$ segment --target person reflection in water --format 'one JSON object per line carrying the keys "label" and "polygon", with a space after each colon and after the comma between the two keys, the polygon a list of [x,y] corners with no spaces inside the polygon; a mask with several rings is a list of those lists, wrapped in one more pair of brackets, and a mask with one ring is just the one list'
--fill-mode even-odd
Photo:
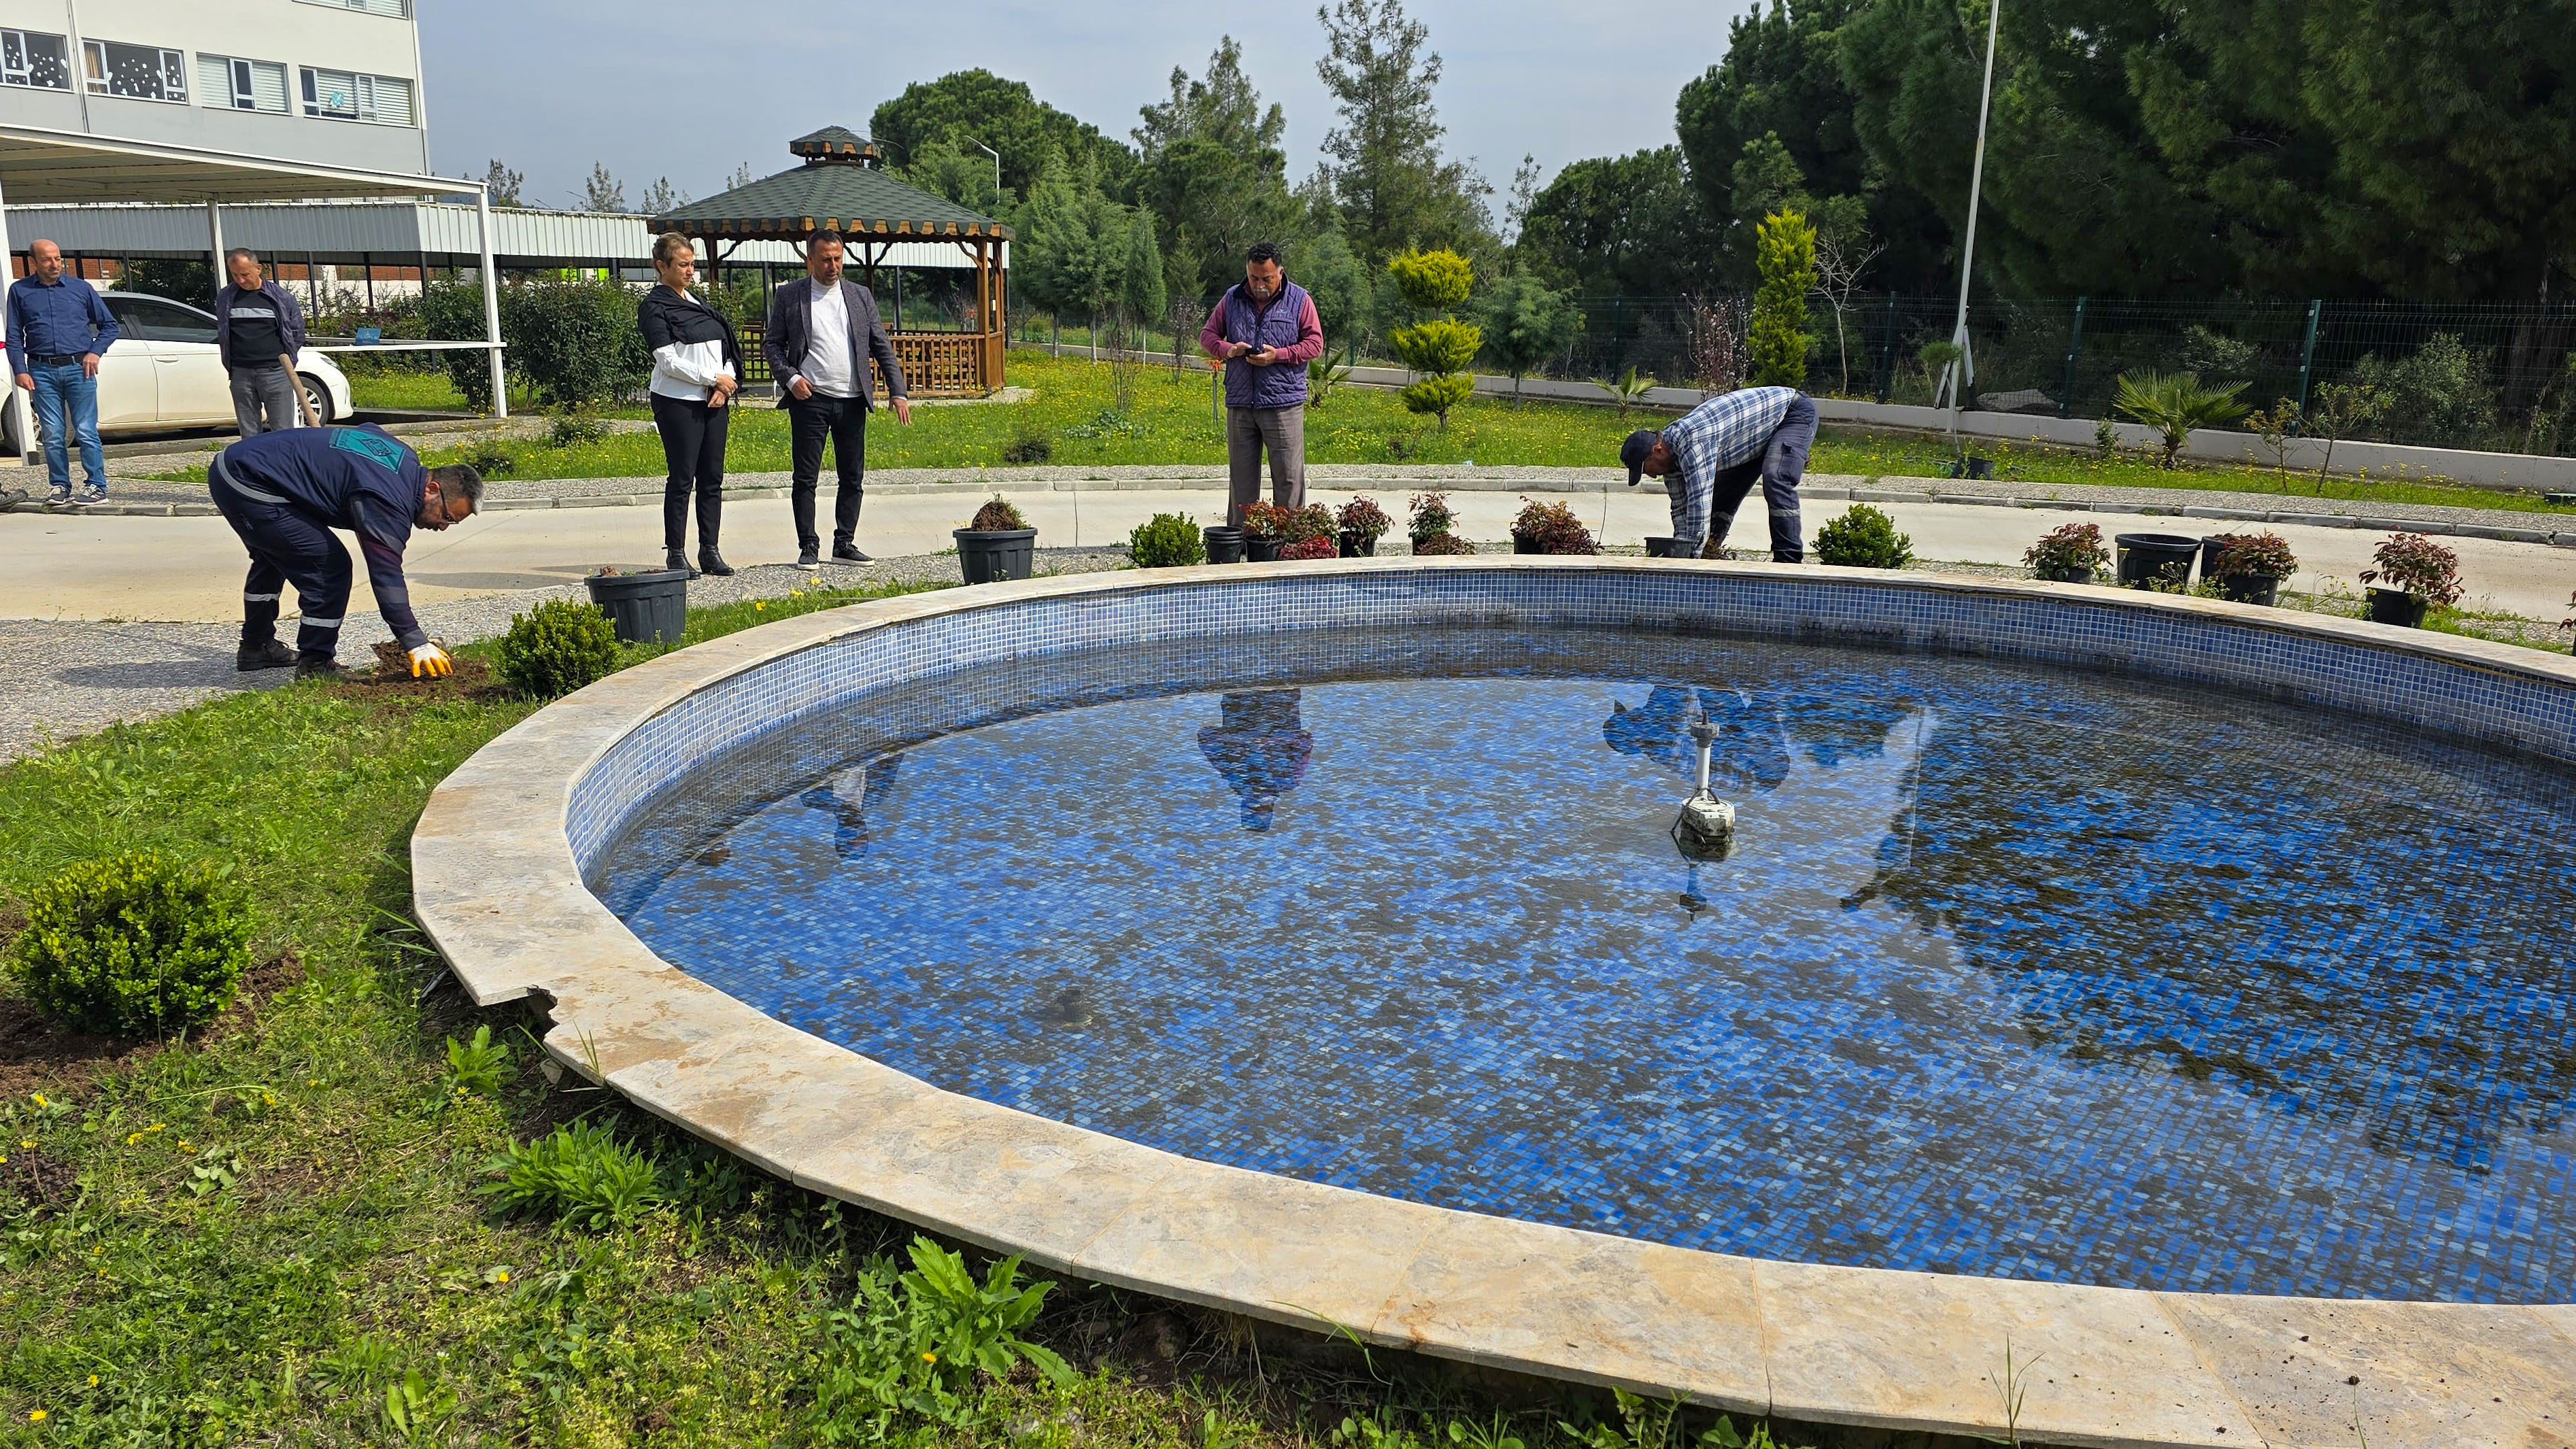
{"label": "person reflection in water", "polygon": [[1226,692],[1221,699],[1221,723],[1198,732],[1202,753],[1240,798],[1241,820],[1246,831],[1263,832],[1270,828],[1277,798],[1301,784],[1312,752],[1312,737],[1300,720],[1300,690]]}
{"label": "person reflection in water", "polygon": [[1688,733],[1694,693],[1701,711],[1720,727],[1713,753],[1713,773],[1745,786],[1776,787],[1789,777],[1790,761],[1783,725],[1775,706],[1732,691],[1667,685],[1653,687],[1645,705],[1632,709],[1614,700],[1613,712],[1603,723],[1605,742],[1617,753],[1648,758],[1685,779],[1696,779],[1696,747]]}
{"label": "person reflection in water", "polygon": [[810,808],[829,812],[835,817],[834,844],[835,854],[845,861],[866,855],[869,839],[867,815],[878,807],[891,789],[899,773],[903,757],[899,750],[867,762],[839,769],[799,797],[801,803]]}

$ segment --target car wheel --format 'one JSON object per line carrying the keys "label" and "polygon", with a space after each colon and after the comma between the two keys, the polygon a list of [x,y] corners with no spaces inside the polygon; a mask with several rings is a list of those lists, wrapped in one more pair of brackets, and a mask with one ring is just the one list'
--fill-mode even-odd
{"label": "car wheel", "polygon": [[327,425],[334,421],[333,405],[328,390],[313,376],[299,374],[298,379],[304,398],[311,408],[311,416],[322,425]]}

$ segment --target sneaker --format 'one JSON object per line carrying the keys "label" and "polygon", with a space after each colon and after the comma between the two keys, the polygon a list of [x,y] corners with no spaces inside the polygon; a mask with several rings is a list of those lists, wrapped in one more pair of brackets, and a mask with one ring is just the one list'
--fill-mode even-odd
{"label": "sneaker", "polygon": [[297,663],[298,657],[296,651],[271,638],[256,644],[243,644],[237,651],[237,672],[248,672],[285,667]]}
{"label": "sneaker", "polygon": [[813,568],[819,565],[819,553],[816,547],[809,545],[801,549],[795,564],[801,568]]}
{"label": "sneaker", "polygon": [[104,487],[93,485],[82,489],[72,500],[76,504],[84,506],[106,503],[110,495]]}
{"label": "sneaker", "polygon": [[855,547],[854,543],[836,542],[833,547],[830,560],[835,564],[850,565],[858,565],[872,562],[871,557]]}
{"label": "sneaker", "polygon": [[353,677],[350,671],[331,659],[316,660],[301,660],[297,663],[294,677],[299,682],[311,679],[319,679],[329,682],[345,682]]}
{"label": "sneaker", "polygon": [[68,506],[74,497],[71,490],[68,485],[49,490],[45,501],[48,507]]}
{"label": "sneaker", "polygon": [[701,573],[712,576],[723,577],[732,575],[735,571],[721,556],[714,547],[701,548],[698,558],[698,566]]}

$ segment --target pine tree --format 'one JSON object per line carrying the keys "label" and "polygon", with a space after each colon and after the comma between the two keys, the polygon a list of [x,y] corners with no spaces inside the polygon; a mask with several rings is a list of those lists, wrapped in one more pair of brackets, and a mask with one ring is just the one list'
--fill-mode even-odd
{"label": "pine tree", "polygon": [[1792,210],[1773,214],[1761,222],[1757,234],[1757,258],[1760,274],[1747,341],[1753,383],[1764,386],[1804,387],[1810,346],[1808,298],[1815,285],[1815,230],[1802,213]]}

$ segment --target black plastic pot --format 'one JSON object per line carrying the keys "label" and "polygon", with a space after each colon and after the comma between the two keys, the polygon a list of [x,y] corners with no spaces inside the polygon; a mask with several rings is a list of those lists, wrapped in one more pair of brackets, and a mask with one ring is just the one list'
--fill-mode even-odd
{"label": "black plastic pot", "polygon": [[1246,536],[1244,543],[1246,559],[1251,562],[1277,562],[1285,541]]}
{"label": "black plastic pot", "polygon": [[1944,464],[1942,476],[1972,480],[1991,480],[1993,476],[1993,459],[1968,455],[1960,458],[1955,458]]}
{"label": "black plastic pot", "polygon": [[1244,562],[1246,557],[1246,537],[1239,528],[1227,526],[1213,526],[1203,529],[1208,563],[1215,564]]}
{"label": "black plastic pot", "polygon": [[1339,534],[1339,556],[1344,558],[1373,557],[1376,538],[1345,530]]}
{"label": "black plastic pot", "polygon": [[1534,555],[1543,552],[1533,539],[1521,532],[1515,531],[1512,536],[1514,554]]}
{"label": "black plastic pot", "polygon": [[2237,574],[2218,576],[2216,581],[2222,598],[2232,601],[2269,607],[2275,604],[2281,579],[2266,575]]}
{"label": "black plastic pot", "polygon": [[2039,570],[2039,577],[2047,581],[2078,584],[2092,584],[2095,580],[2096,572],[2090,565],[2076,565],[2052,569]]}
{"label": "black plastic pot", "polygon": [[593,576],[585,580],[592,602],[610,616],[617,639],[627,643],[679,643],[685,628],[688,569]]}
{"label": "black plastic pot", "polygon": [[2420,627],[2429,605],[2425,598],[2400,590],[2374,588],[2368,590],[2368,616],[2372,621],[2399,627]]}
{"label": "black plastic pot", "polygon": [[1670,537],[1650,536],[1644,539],[1646,556],[1652,558],[1670,558],[1689,557],[1688,552],[1681,547],[1679,540]]}
{"label": "black plastic pot", "polygon": [[965,583],[969,585],[1030,578],[1033,568],[1034,542],[1037,530],[1031,529],[983,531],[968,529],[953,530]]}
{"label": "black plastic pot", "polygon": [[2117,535],[2118,577],[2123,585],[2138,589],[2147,588],[2150,582],[2173,579],[2178,568],[2180,582],[2188,584],[2193,563],[2199,552],[2202,541],[2195,537],[2146,533]]}

